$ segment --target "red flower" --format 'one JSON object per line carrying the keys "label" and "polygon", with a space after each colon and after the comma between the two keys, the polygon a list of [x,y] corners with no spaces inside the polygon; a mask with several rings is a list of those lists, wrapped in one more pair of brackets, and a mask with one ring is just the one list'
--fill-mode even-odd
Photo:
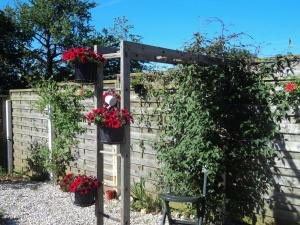
{"label": "red flower", "polygon": [[291,92],[295,90],[297,87],[298,86],[294,83],[290,82],[291,83],[287,83],[285,86],[285,90],[288,92]]}
{"label": "red flower", "polygon": [[81,61],[83,64],[86,63],[86,59],[85,56],[81,56]]}
{"label": "red flower", "polygon": [[98,108],[97,108],[92,111],[97,114],[98,114],[102,112],[102,110]]}
{"label": "red flower", "polygon": [[70,51],[69,56],[70,61],[76,60],[75,59],[75,55],[72,51],[71,53]]}
{"label": "red flower", "polygon": [[112,120],[111,119],[107,119],[106,121],[105,119],[105,125],[106,127],[111,128],[112,126]]}
{"label": "red flower", "polygon": [[81,185],[83,180],[83,178],[81,177],[79,177],[74,180],[76,181],[74,181],[77,186]]}
{"label": "red flower", "polygon": [[69,192],[70,191],[71,192],[75,192],[77,187],[78,186],[74,183],[73,182],[70,186]]}
{"label": "red flower", "polygon": [[63,55],[63,59],[62,57],[63,62],[66,61],[70,62],[81,63],[83,64],[87,62],[88,61],[93,63],[102,62],[100,63],[104,62],[104,58],[102,54],[98,54],[93,51],[92,49],[86,48],[71,48],[64,52]]}
{"label": "red flower", "polygon": [[113,129],[114,128],[119,128],[121,124],[119,120],[115,119],[116,120],[113,120],[111,125]]}

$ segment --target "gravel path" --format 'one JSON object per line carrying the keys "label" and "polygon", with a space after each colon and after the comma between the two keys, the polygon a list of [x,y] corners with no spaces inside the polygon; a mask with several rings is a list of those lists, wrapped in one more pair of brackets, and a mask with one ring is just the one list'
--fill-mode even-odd
{"label": "gravel path", "polygon": [[[4,221],[0,222],[1,225],[77,225],[95,225],[94,206],[85,208],[78,207],[73,204],[70,198],[70,194],[60,191],[58,186],[55,186],[48,183],[18,182],[2,182],[0,185],[0,208],[5,211]],[[161,217],[161,215],[144,214],[137,212],[131,212],[131,225],[158,225]],[[105,202],[105,212],[115,218],[120,218],[120,202],[116,200]],[[120,223],[105,219],[105,225],[119,225]]]}

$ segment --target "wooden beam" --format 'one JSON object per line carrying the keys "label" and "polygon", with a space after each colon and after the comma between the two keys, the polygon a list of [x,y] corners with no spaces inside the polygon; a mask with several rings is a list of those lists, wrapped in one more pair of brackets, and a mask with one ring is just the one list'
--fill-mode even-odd
{"label": "wooden beam", "polygon": [[128,48],[127,53],[131,60],[150,61],[155,62],[173,64],[190,64],[213,65],[219,65],[224,64],[221,59],[209,57],[204,55],[197,54],[170,49],[153,46],[137,43],[125,41],[127,48]]}
{"label": "wooden beam", "polygon": [[[130,225],[130,125],[125,125],[125,143],[120,145],[121,161],[121,225]],[[121,108],[125,108],[130,112],[130,58],[129,58],[127,42],[125,41],[121,41],[121,46],[120,50],[121,56],[121,69],[120,67],[121,74],[120,78],[121,88]]]}
{"label": "wooden beam", "polygon": [[[97,179],[103,184],[97,189],[97,193],[95,205],[96,225],[104,225],[104,221],[103,217],[104,211],[104,201],[103,197],[104,187],[103,183],[104,177],[104,163],[103,154],[99,152],[103,151],[103,144],[101,144],[100,139],[100,126],[98,125],[96,129],[96,173]],[[94,95],[95,107],[97,108],[101,108],[103,104],[103,97],[102,99],[103,91],[103,66],[102,64],[98,66],[97,71],[97,79],[96,83],[94,87]],[[100,52],[100,49],[96,46],[94,46],[94,51],[98,53]]]}

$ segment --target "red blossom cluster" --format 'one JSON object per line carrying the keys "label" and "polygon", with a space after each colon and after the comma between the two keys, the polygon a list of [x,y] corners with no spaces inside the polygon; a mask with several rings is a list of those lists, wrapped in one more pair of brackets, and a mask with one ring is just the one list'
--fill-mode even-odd
{"label": "red blossom cluster", "polygon": [[126,109],[111,108],[109,111],[106,107],[101,109],[96,108],[87,114],[88,125],[90,125],[93,123],[97,124],[102,125],[108,128],[119,128],[127,124],[129,124],[133,121],[132,117]]}
{"label": "red blossom cluster", "polygon": [[62,61],[64,62],[66,61],[70,63],[81,63],[83,64],[87,62],[99,63],[103,63],[104,62],[104,58],[102,54],[98,54],[93,51],[92,49],[88,48],[71,48],[64,52],[63,55]]}
{"label": "red blossom cluster", "polygon": [[100,183],[95,177],[82,175],[75,178],[73,183],[70,186],[70,192],[80,191],[79,192],[80,194],[85,195],[90,191],[88,190],[94,190],[100,186]]}
{"label": "red blossom cluster", "polygon": [[[119,128],[125,125],[129,124],[133,122],[133,119],[127,109],[120,109],[120,108],[116,106],[111,108],[107,108],[109,107],[107,103],[103,103],[103,108],[99,109],[99,108],[94,109],[88,113],[86,117],[87,119],[88,125],[91,125],[92,123],[97,124],[104,126],[108,128]],[[120,96],[113,91],[108,91],[110,92],[104,92],[103,95],[103,99],[109,95],[113,96],[117,99],[118,103],[120,100]]]}
{"label": "red blossom cluster", "polygon": [[290,92],[294,91],[294,89],[295,91],[297,87],[296,83],[290,82],[286,84],[285,87],[285,91]]}
{"label": "red blossom cluster", "polygon": [[69,192],[70,186],[73,183],[74,179],[74,174],[72,173],[70,173],[66,175],[63,180],[60,181],[60,186],[61,190],[65,192]]}
{"label": "red blossom cluster", "polygon": [[92,176],[88,176],[84,175],[74,176],[75,175],[71,173],[67,175],[66,175],[62,181],[60,182],[60,186],[63,191],[67,191],[72,192],[78,191],[81,195],[86,195],[89,191],[90,190],[96,190],[101,184],[96,178]]}

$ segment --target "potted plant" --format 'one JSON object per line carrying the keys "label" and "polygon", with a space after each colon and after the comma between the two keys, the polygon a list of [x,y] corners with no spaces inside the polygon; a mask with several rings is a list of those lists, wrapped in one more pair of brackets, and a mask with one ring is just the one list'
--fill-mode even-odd
{"label": "potted plant", "polygon": [[[108,144],[119,144],[124,143],[124,129],[125,125],[129,125],[134,120],[130,114],[127,109],[119,109],[118,105],[120,98],[113,90],[108,92],[104,92],[103,96],[105,100],[102,108],[96,108],[89,112],[87,116],[88,125],[95,124],[101,126],[100,133],[100,142]],[[112,97],[114,97],[116,101],[112,101]],[[113,103],[113,105],[109,104]]]}
{"label": "potted plant", "polygon": [[105,193],[106,200],[111,201],[109,200],[116,199],[117,198],[117,194],[116,190],[107,190]]}
{"label": "potted plant", "polygon": [[61,190],[68,192],[74,193],[74,204],[81,207],[87,207],[93,205],[95,202],[97,188],[102,184],[94,177],[92,176],[81,175],[75,176],[71,173],[71,174],[66,175],[62,181],[60,183]]}
{"label": "potted plant", "polygon": [[63,53],[63,59],[62,57],[63,62],[65,62],[71,65],[75,68],[75,81],[83,83],[93,83],[96,81],[97,75],[97,65],[104,62],[104,58],[102,54],[95,53],[92,49],[88,48],[71,48],[67,50],[67,51]]}

